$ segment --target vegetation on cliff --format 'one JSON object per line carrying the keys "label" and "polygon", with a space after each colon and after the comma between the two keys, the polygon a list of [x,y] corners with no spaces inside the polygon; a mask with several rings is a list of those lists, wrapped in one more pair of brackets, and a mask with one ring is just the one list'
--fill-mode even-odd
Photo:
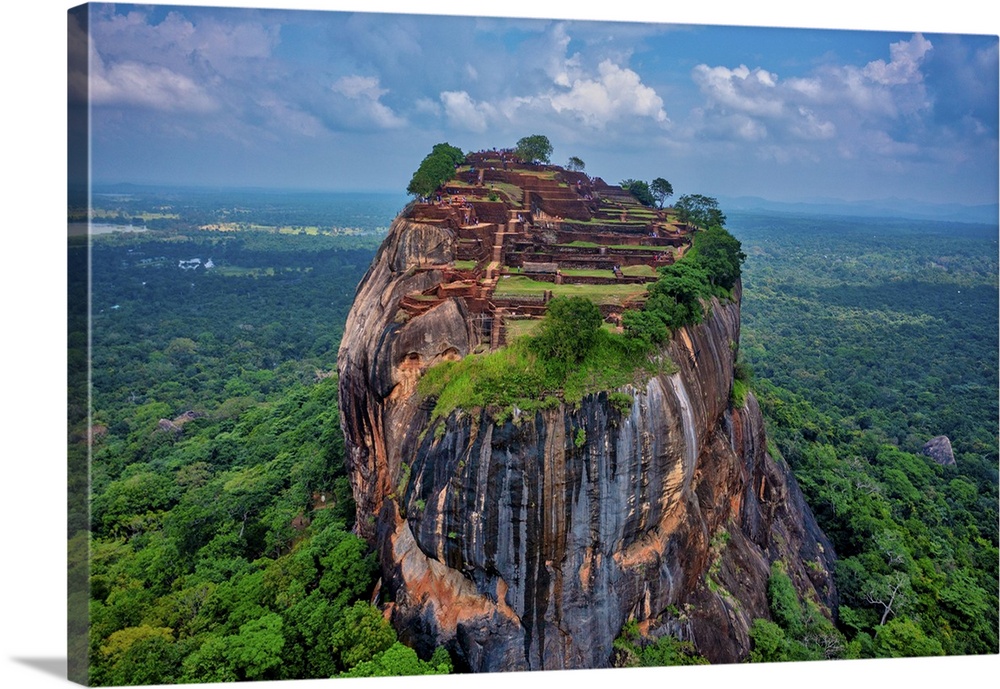
{"label": "vegetation on cliff", "polygon": [[441,363],[429,369],[418,383],[421,394],[436,399],[431,419],[447,417],[452,411],[488,408],[500,419],[507,418],[516,409],[530,413],[540,409],[557,406],[561,402],[576,404],[586,395],[630,384],[637,384],[663,367],[669,368],[670,362],[652,362],[648,355],[648,349],[636,340],[600,328],[592,331],[586,349],[567,350],[567,359],[556,355],[533,336],[525,335],[508,346],[489,353],[470,355],[458,361]]}
{"label": "vegetation on cliff", "polygon": [[642,667],[704,665],[709,663],[697,650],[691,642],[682,641],[669,635],[664,635],[654,639],[643,635],[640,631],[638,624],[634,619],[625,624],[620,635],[614,643],[613,666],[618,667]]}
{"label": "vegetation on cliff", "polygon": [[585,297],[559,297],[552,300],[536,334],[519,337],[511,345],[495,352],[469,355],[460,361],[440,363],[428,370],[419,382],[420,393],[436,399],[432,419],[442,418],[456,409],[491,408],[503,418],[515,408],[528,412],[565,402],[576,404],[584,395],[639,383],[655,373],[671,370],[657,346],[666,342],[672,333],[685,326],[701,322],[711,297],[730,298],[744,258],[739,242],[723,228],[717,227],[696,234],[693,249],[682,260],[659,269],[660,278],[649,287],[644,307],[623,312],[621,334],[602,327],[598,308]]}
{"label": "vegetation on cliff", "polygon": [[720,209],[715,198],[697,194],[684,194],[673,205],[678,217],[682,222],[701,228],[708,228],[716,225],[721,226],[725,224],[726,218]]}

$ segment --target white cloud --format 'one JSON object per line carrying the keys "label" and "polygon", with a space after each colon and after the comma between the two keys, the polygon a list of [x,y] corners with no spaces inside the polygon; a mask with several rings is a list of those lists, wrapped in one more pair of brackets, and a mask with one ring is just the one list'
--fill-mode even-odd
{"label": "white cloud", "polygon": [[95,105],[127,105],[169,111],[207,112],[217,109],[218,105],[202,87],[190,78],[161,66],[130,61],[107,65],[95,54],[91,60],[90,83],[90,100]]}
{"label": "white cloud", "polygon": [[580,73],[580,63],[581,59],[579,55],[566,56],[571,39],[566,30],[565,24],[559,22],[545,39],[550,50],[545,60],[545,72],[554,84],[569,88],[575,76]]}
{"label": "white cloud", "polygon": [[476,103],[466,91],[447,91],[441,93],[440,96],[449,125],[475,132],[482,132],[486,131],[489,121],[497,116],[496,108],[485,102]]}
{"label": "white cloud", "polygon": [[211,78],[212,74],[229,78],[250,73],[259,61],[270,57],[279,40],[280,28],[276,23],[264,24],[257,21],[219,21],[205,16],[196,23],[183,16],[179,11],[172,11],[159,23],[153,24],[143,11],[135,10],[120,15],[109,10],[93,23],[92,34],[103,57],[110,63],[135,60],[142,55],[142,61],[157,64],[177,72],[186,72],[190,78]]}
{"label": "white cloud", "polygon": [[758,68],[751,70],[744,65],[731,69],[722,66],[712,67],[700,63],[694,68],[692,76],[702,92],[715,104],[754,116],[776,117],[782,115],[783,103],[775,92],[776,86],[776,76],[765,70]]}
{"label": "white cloud", "polygon": [[440,116],[442,112],[441,106],[436,102],[428,98],[419,98],[414,103],[414,109],[417,113],[426,114],[433,116]]}
{"label": "white cloud", "polygon": [[[762,135],[772,143],[829,140],[841,135],[851,137],[852,142],[841,142],[841,153],[863,145],[857,133],[863,129],[881,132],[876,151],[888,151],[885,141],[893,138],[884,132],[897,127],[901,117],[916,115],[927,110],[930,104],[924,87],[921,66],[933,45],[921,35],[916,33],[910,40],[893,43],[889,46],[890,61],[874,60],[861,67],[849,65],[823,67],[806,76],[782,79],[776,74],[759,67],[751,69],[744,65],[732,68],[699,64],[692,71],[692,78],[706,99],[706,105],[698,110],[701,133],[716,135],[724,130],[729,138],[746,140]],[[760,127],[752,127],[744,118],[749,118]]]}
{"label": "white cloud", "polygon": [[406,123],[405,119],[399,116],[390,108],[380,101],[381,97],[389,91],[381,88],[378,77],[368,77],[357,75],[343,76],[330,87],[333,92],[353,102],[358,109],[357,114],[379,128],[385,129],[403,127]]}
{"label": "white cloud", "polygon": [[[547,118],[554,114],[571,116],[575,125],[583,124],[594,129],[602,129],[611,124],[629,118],[647,118],[659,124],[666,124],[668,120],[662,100],[653,89],[643,84],[637,73],[607,60],[598,65],[596,74],[587,75],[570,60],[563,63],[568,69],[552,74],[553,81],[548,88],[531,94],[508,96],[493,103],[482,100],[477,101],[466,90],[441,92],[440,99],[449,125],[476,132],[482,132],[495,125],[504,125],[528,118]],[[571,72],[577,74],[569,81]]]}
{"label": "white cloud", "polygon": [[932,44],[920,34],[916,34],[910,41],[902,41],[890,44],[890,55],[891,59],[888,64],[883,60],[871,61],[863,70],[864,75],[874,82],[886,85],[897,85],[915,83],[922,81],[920,66],[924,58],[932,48]]}
{"label": "white cloud", "polygon": [[560,113],[568,111],[590,125],[601,129],[613,121],[630,116],[648,117],[660,123],[667,122],[667,116],[663,108],[663,102],[653,89],[643,84],[638,74],[631,69],[623,68],[606,59],[598,67],[598,74],[594,77],[574,79],[568,91],[555,93],[548,97],[553,108]]}
{"label": "white cloud", "polygon": [[[604,130],[610,125],[631,124],[645,121],[661,126],[669,123],[663,100],[653,88],[643,82],[641,76],[627,65],[627,57],[619,50],[609,53],[607,47],[570,53],[571,37],[566,23],[556,22],[544,32],[522,44],[514,58],[518,64],[505,64],[502,69],[512,76],[501,82],[485,79],[482,65],[456,88],[441,89],[439,99],[447,124],[469,131],[484,132],[491,128],[512,129],[539,126],[575,134],[585,129]],[[429,104],[417,102],[416,109],[422,113],[430,112]]]}
{"label": "white cloud", "polygon": [[356,75],[340,77],[330,88],[335,92],[353,100],[362,99],[377,100],[388,91],[379,87],[379,79],[376,77],[367,77]]}
{"label": "white cloud", "polygon": [[822,119],[811,109],[803,106],[798,106],[798,117],[790,124],[790,131],[800,139],[820,140],[833,138],[837,131],[836,125],[830,121]]}
{"label": "white cloud", "polygon": [[312,114],[304,112],[286,101],[271,94],[263,94],[258,101],[258,105],[267,115],[270,121],[275,125],[273,129],[283,134],[294,133],[310,138],[314,138],[321,135],[325,130],[321,121]]}

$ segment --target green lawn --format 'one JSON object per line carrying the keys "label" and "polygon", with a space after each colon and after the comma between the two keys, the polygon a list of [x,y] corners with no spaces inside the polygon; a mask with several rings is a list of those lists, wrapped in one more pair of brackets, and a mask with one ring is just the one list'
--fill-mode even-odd
{"label": "green lawn", "polygon": [[673,247],[646,246],[636,245],[621,244],[619,245],[611,245],[607,248],[622,250],[627,250],[655,252],[668,252],[672,251]]}
{"label": "green lawn", "polygon": [[657,273],[653,267],[646,265],[638,265],[634,266],[629,266],[621,269],[623,274],[629,276],[647,276],[656,277]]}
{"label": "green lawn", "polygon": [[596,248],[600,246],[599,244],[580,240],[577,240],[569,243],[559,244],[554,245],[560,247],[567,247],[590,248]]}
{"label": "green lawn", "polygon": [[603,278],[615,278],[613,271],[606,269],[561,269],[562,274],[566,276],[596,277]]}
{"label": "green lawn", "polygon": [[506,331],[506,337],[508,345],[516,339],[525,335],[530,335],[534,333],[541,323],[541,319],[505,319],[504,324]]}
{"label": "green lawn", "polygon": [[[624,244],[618,244],[616,245],[604,245],[608,248],[623,250],[630,250],[656,252],[676,252],[675,248],[671,246],[648,246]],[[555,244],[556,247],[577,248],[597,248],[603,245],[595,243],[579,240],[569,243]]]}
{"label": "green lawn", "polygon": [[557,285],[548,282],[532,280],[523,276],[513,276],[499,280],[494,297],[514,297],[522,295],[536,295],[541,296],[546,290],[550,290],[554,296],[580,296],[585,297],[598,304],[622,304],[631,297],[644,294],[646,290],[641,286],[627,284],[619,285],[591,285],[569,284]]}
{"label": "green lawn", "polygon": [[[534,335],[543,320],[539,318],[526,318],[524,319],[506,319],[504,323],[506,330],[507,343],[510,344],[516,339],[526,335]],[[601,328],[608,332],[615,332],[616,328],[612,323],[601,323]]]}
{"label": "green lawn", "polygon": [[516,207],[521,207],[523,199],[523,190],[516,185],[505,182],[490,182],[490,187],[506,195]]}

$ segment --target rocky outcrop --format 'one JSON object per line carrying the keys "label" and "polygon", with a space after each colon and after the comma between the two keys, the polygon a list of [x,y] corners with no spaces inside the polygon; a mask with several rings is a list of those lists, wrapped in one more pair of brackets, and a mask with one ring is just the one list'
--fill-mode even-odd
{"label": "rocky outcrop", "polygon": [[458,411],[430,425],[431,400],[420,399],[415,381],[434,362],[465,356],[480,344],[459,299],[450,299],[419,315],[409,317],[398,309],[401,296],[434,285],[436,266],[448,262],[452,231],[399,219],[358,290],[340,352],[340,402],[353,490],[358,504],[358,531],[377,547],[382,571],[381,595],[402,640],[425,654],[445,643],[462,664],[474,671],[605,667],[610,662],[613,640],[630,618],[692,641],[713,662],[739,662],[749,651],[748,628],[755,617],[769,617],[766,594],[770,563],[781,559],[800,592],[833,611],[837,602],[830,573],[834,555],[787,469],[769,456],[761,412],[752,394],[738,409],[729,400],[740,325],[739,301],[713,302],[704,323],[677,331],[665,352],[673,364],[643,383],[620,389],[632,396],[629,408],[610,404],[607,392],[585,397],[580,404],[497,420],[485,410]]}
{"label": "rocky outcrop", "polygon": [[922,454],[931,457],[937,464],[944,465],[954,465],[956,462],[950,440],[947,436],[942,435],[934,437],[925,444],[921,450]]}

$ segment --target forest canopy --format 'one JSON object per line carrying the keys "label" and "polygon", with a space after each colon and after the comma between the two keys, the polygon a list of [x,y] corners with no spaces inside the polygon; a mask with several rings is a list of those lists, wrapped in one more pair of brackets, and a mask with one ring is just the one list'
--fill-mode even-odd
{"label": "forest canopy", "polygon": [[[377,577],[373,552],[352,533],[355,510],[345,468],[334,371],[339,340],[355,289],[382,237],[377,234],[264,230],[202,231],[191,218],[222,220],[208,200],[160,196],[156,207],[189,208],[176,218],[156,217],[167,228],[94,237],[92,249],[93,424],[86,426],[85,400],[71,399],[71,461],[87,466],[84,438],[94,437],[90,505],[70,507],[70,580],[91,578],[82,593],[91,624],[82,637],[94,684],[127,684],[437,673],[455,669],[444,648],[422,658],[403,644],[370,601]],[[767,419],[770,454],[789,465],[838,557],[835,578],[841,604],[836,628],[795,595],[779,562],[772,569],[767,592],[770,618],[753,622],[751,661],[997,653],[998,566],[997,491],[998,276],[995,228],[972,225],[734,214],[725,230],[712,213],[685,258],[662,270],[642,309],[625,312],[621,336],[596,325],[592,308],[571,300],[558,302],[539,339],[553,365],[531,368],[539,351],[516,343],[500,351],[502,362],[472,356],[428,374],[423,385],[455,386],[441,406],[488,400],[530,411],[554,403],[553,379],[571,404],[597,386],[610,390],[633,379],[653,343],[664,341],[673,329],[702,318],[705,301],[730,298],[743,281],[743,326],[736,381],[757,396]],[[624,665],[703,663],[691,646],[668,636],[651,643],[627,625],[613,651]],[[308,199],[288,197],[239,216],[249,226],[292,216],[303,223],[347,216]],[[86,380],[85,313],[71,308],[71,380]],[[921,453],[924,441],[941,433],[951,438],[957,464],[943,467]],[[132,218],[154,214],[137,199],[122,199],[116,212]],[[386,227],[396,208],[366,224]],[[520,372],[513,389],[503,372]],[[179,267],[198,256],[198,269]]]}

